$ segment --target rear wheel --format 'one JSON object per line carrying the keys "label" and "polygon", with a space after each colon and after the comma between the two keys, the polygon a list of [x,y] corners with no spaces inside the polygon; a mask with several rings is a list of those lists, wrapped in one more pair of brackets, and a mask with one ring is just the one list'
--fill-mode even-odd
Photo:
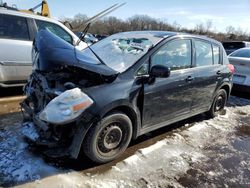
{"label": "rear wheel", "polygon": [[215,96],[214,99],[213,103],[210,109],[207,113],[208,117],[212,117],[212,118],[219,114],[223,111],[226,104],[227,98],[227,93],[224,89],[220,89]]}
{"label": "rear wheel", "polygon": [[85,140],[83,144],[83,149],[86,155],[92,160],[98,163],[103,163],[111,161],[116,158],[124,152],[128,145],[131,139],[132,135],[132,123],[129,117],[123,113],[119,112],[111,114],[107,116],[90,129],[86,136]]}

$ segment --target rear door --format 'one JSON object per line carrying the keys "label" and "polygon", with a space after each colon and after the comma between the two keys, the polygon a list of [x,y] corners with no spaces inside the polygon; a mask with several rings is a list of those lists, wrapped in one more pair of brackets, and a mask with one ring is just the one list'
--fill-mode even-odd
{"label": "rear door", "polygon": [[0,82],[10,82],[14,81],[27,80],[28,75],[31,73],[31,64],[32,66],[31,58],[31,54],[32,42],[30,38],[28,25],[26,18],[22,17],[4,14],[0,14],[0,65],[0,73],[1,71],[0,78]]}
{"label": "rear door", "polygon": [[175,39],[167,43],[156,52],[151,58],[151,67],[155,65],[165,65],[171,69],[171,75],[167,78],[155,78],[154,83],[148,83],[144,85],[144,96],[143,119],[143,126],[148,127],[167,121],[177,118],[190,112],[190,108],[192,101],[193,90],[193,86],[192,82],[194,78],[193,68],[191,68],[192,56],[191,39]]}
{"label": "rear door", "polygon": [[218,82],[223,79],[222,78],[222,70],[223,68],[221,63],[222,59],[220,53],[220,47],[217,45],[205,40],[195,39],[193,40],[195,51],[195,60],[197,76],[195,82],[197,91],[193,94],[192,110],[195,111],[201,110],[208,109],[212,103],[215,90],[216,90]]}

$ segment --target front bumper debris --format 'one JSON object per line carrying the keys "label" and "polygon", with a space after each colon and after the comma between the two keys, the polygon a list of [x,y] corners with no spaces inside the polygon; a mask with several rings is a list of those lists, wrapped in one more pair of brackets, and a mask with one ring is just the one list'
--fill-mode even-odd
{"label": "front bumper debris", "polygon": [[33,122],[38,133],[39,137],[35,140],[26,135],[26,139],[30,145],[40,150],[47,156],[52,158],[65,157],[73,158],[77,158],[80,152],[81,146],[85,136],[89,128],[95,121],[92,114],[86,112],[74,122],[72,123],[61,125],[54,125],[43,121],[39,119],[38,115],[34,113],[32,108],[28,105],[30,100],[28,96],[20,105],[24,111],[24,117],[28,118],[28,121],[33,121]]}

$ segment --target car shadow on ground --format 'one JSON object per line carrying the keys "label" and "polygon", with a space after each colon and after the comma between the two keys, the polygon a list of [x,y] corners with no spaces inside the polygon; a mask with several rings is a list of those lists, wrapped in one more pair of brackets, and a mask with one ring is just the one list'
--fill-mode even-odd
{"label": "car shadow on ground", "polygon": [[234,96],[247,99],[250,99],[250,93],[237,91],[233,90],[232,89],[231,95]]}
{"label": "car shadow on ground", "polygon": [[0,97],[7,97],[14,96],[23,95],[23,87],[16,87],[4,88],[0,87]]}

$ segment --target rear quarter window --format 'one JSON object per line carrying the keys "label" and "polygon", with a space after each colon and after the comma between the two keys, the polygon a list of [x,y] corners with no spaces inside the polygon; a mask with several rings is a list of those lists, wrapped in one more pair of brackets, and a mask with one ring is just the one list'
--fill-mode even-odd
{"label": "rear quarter window", "polygon": [[213,50],[213,61],[215,65],[220,64],[220,47],[217,45],[213,44],[212,46]]}
{"label": "rear quarter window", "polygon": [[28,28],[27,22],[26,18],[17,16],[8,15],[0,14],[0,38],[10,39],[21,40],[30,40]]}
{"label": "rear quarter window", "polygon": [[227,55],[224,49],[223,50],[223,65],[225,65],[229,64],[228,56]]}

